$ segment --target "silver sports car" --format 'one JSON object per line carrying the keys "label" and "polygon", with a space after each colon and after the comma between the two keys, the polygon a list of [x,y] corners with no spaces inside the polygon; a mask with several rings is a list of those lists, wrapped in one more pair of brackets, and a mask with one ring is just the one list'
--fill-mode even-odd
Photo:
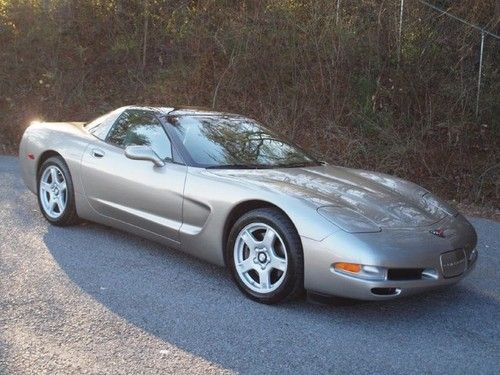
{"label": "silver sports car", "polygon": [[184,251],[213,263],[227,266],[239,288],[249,297],[264,303],[272,303],[299,296],[304,291],[367,300],[381,300],[399,297],[456,283],[472,270],[477,259],[476,234],[470,223],[458,212],[423,188],[405,180],[379,173],[333,166],[317,160],[304,151],[253,120],[239,115],[186,108],[121,107],[88,123],[31,123],[21,141],[19,158],[25,183],[37,195],[41,212],[50,223],[62,226],[74,224],[81,218],[126,230]]}

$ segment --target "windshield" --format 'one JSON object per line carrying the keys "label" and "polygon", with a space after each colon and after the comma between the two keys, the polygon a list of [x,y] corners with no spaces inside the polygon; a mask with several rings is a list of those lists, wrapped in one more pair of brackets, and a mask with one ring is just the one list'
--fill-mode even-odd
{"label": "windshield", "polygon": [[262,126],[253,120],[243,117],[218,115],[214,116],[183,115],[179,116],[169,116],[168,119],[191,158],[198,166],[210,168],[259,168],[312,166],[319,164],[315,159],[305,153],[297,147],[291,144]]}

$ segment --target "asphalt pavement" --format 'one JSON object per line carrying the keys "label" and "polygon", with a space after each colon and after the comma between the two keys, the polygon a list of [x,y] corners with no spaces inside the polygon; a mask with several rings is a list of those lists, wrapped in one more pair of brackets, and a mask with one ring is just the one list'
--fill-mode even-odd
{"label": "asphalt pavement", "polygon": [[95,224],[87,224],[66,228],[51,227],[42,217],[34,196],[22,183],[16,157],[0,156],[0,373],[16,374],[37,373],[225,373],[422,373],[500,373],[500,224],[486,219],[471,219],[479,234],[479,258],[476,270],[459,284],[449,289],[383,303],[364,302],[319,304],[303,301],[271,306],[262,305],[245,298],[233,284],[225,269],[213,266],[140,237]]}

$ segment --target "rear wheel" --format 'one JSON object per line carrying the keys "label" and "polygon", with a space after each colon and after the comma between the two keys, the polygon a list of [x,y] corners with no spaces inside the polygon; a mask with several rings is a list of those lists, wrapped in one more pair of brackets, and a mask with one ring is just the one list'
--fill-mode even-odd
{"label": "rear wheel", "polygon": [[303,256],[300,238],[290,220],[279,210],[272,208],[264,208],[251,211],[241,217],[234,225],[229,236],[226,254],[226,263],[229,267],[233,277],[240,289],[249,297],[262,303],[274,303],[299,296],[303,290]]}
{"label": "rear wheel", "polygon": [[55,156],[47,159],[41,166],[38,175],[38,200],[41,211],[47,220],[53,224],[61,226],[75,225],[78,221],[76,210],[73,186],[71,176],[68,167],[61,157]]}

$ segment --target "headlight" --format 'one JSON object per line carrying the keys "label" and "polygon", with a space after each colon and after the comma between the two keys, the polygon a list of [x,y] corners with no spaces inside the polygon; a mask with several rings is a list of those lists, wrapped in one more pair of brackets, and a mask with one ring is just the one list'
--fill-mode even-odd
{"label": "headlight", "polygon": [[451,216],[456,216],[458,213],[458,211],[442,199],[437,198],[437,197],[430,193],[425,193],[422,197],[422,201],[424,205],[428,212],[432,212],[436,210],[436,209],[441,211]]}
{"label": "headlight", "polygon": [[330,206],[326,206],[318,208],[318,213],[335,225],[341,229],[349,233],[371,233],[380,232],[381,228],[375,223],[369,219],[353,210],[344,207]]}
{"label": "headlight", "polygon": [[363,265],[359,264],[351,263],[338,262],[333,264],[331,270],[333,272],[338,272],[344,274],[369,280],[385,280],[387,273],[387,269],[382,267],[374,266]]}

